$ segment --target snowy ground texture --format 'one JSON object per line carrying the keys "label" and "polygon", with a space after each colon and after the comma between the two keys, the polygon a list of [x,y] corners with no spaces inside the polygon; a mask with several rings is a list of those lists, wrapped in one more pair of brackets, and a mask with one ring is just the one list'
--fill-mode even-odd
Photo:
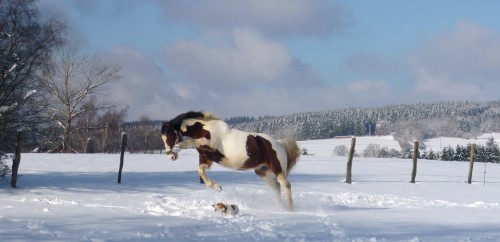
{"label": "snowy ground texture", "polygon": [[[119,154],[72,155],[60,154],[22,154],[18,189],[11,189],[8,181],[0,181],[0,241],[259,241],[500,241],[500,165],[486,164],[477,163],[474,169],[473,185],[467,183],[468,163],[418,160],[417,184],[410,183],[412,165],[410,160],[396,159],[355,158],[353,164],[353,184],[344,183],[347,157],[333,157],[333,148],[339,140],[301,141],[300,144],[315,155],[303,156],[290,176],[296,212],[289,212],[275,200],[273,192],[251,171],[231,171],[216,165],[207,174],[222,185],[222,192],[212,191],[199,183],[197,172],[197,156],[192,150],[182,151],[178,161],[169,161],[165,155],[126,154],[122,184],[116,184],[119,161]],[[240,216],[227,217],[215,212],[211,206],[218,202],[237,204],[240,209]],[[381,137],[379,143],[391,142],[390,137]],[[367,142],[358,137],[358,143]]]}

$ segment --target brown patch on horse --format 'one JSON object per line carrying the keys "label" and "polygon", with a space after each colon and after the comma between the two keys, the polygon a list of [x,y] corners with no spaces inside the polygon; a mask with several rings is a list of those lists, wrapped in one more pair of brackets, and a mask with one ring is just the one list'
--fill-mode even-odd
{"label": "brown patch on horse", "polygon": [[200,123],[201,122],[197,122],[192,125],[188,126],[186,126],[186,131],[184,132],[182,132],[182,134],[194,139],[207,138],[205,139],[209,140],[211,139],[211,135],[209,131],[204,129],[203,128],[204,124]]}
{"label": "brown patch on horse", "polygon": [[164,137],[164,141],[171,149],[174,146],[177,139],[177,134],[172,130],[173,131],[168,131],[164,134],[163,134],[165,138]]}
{"label": "brown patch on horse", "polygon": [[[200,159],[203,159],[199,162],[201,163],[205,163],[210,167],[212,161],[218,163],[225,157],[222,153],[217,150],[205,145],[198,147],[197,150],[200,155]],[[209,160],[209,164],[208,162]]]}
{"label": "brown patch on horse", "polygon": [[209,169],[212,165],[213,161],[206,156],[206,154],[199,151],[199,162],[200,166],[202,164],[206,164]]}
{"label": "brown patch on horse", "polygon": [[277,175],[282,173],[282,168],[278,159],[276,151],[273,148],[271,142],[264,138],[260,136],[248,135],[246,143],[247,154],[249,158],[247,159],[241,169],[246,169],[253,168],[257,167],[265,163],[273,173]]}

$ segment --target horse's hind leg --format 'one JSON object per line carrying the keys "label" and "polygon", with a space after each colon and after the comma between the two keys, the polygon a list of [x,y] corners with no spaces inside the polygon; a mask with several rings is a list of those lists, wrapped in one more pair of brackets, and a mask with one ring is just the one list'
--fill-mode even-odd
{"label": "horse's hind leg", "polygon": [[277,179],[273,172],[265,165],[263,165],[256,169],[255,168],[255,173],[266,183],[272,188],[276,195],[278,202],[280,202],[281,204],[280,191],[280,185],[277,181]]}
{"label": "horse's hind leg", "polygon": [[293,203],[291,191],[291,185],[286,176],[282,173],[280,173],[279,175],[278,173],[277,179],[278,181],[284,189],[285,190],[285,194],[288,202],[288,209],[289,211],[293,211]]}

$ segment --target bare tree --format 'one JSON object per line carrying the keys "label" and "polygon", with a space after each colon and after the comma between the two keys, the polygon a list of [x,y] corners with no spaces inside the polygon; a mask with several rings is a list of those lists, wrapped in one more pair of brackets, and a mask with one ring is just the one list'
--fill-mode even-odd
{"label": "bare tree", "polygon": [[139,119],[134,125],[130,125],[125,129],[129,135],[130,139],[129,142],[129,150],[137,152],[150,153],[161,148],[161,143],[157,143],[161,138],[158,133],[158,122],[151,120],[148,115],[143,114]]}
{"label": "bare tree", "polygon": [[93,95],[89,98],[82,104],[81,109],[90,110],[84,113],[83,113],[77,117],[73,120],[74,127],[78,127],[77,135],[74,135],[72,142],[74,146],[72,147],[82,150],[86,147],[87,142],[91,140],[94,142],[92,137],[95,132],[105,128],[105,125],[98,122],[98,110],[95,109],[97,102],[97,96]]}
{"label": "bare tree", "polygon": [[162,150],[163,144],[160,135],[158,131],[161,127],[163,121],[159,120],[152,120],[146,115],[141,115],[140,120],[131,122],[126,122],[122,124],[122,130],[128,134],[129,140],[128,138],[127,150],[131,152],[154,153],[154,152]]}
{"label": "bare tree", "polygon": [[128,107],[120,109],[107,110],[103,115],[99,117],[99,123],[105,123],[106,127],[103,131],[101,135],[102,141],[100,146],[102,147],[102,152],[119,152],[121,143],[121,125],[125,120],[128,111]]}
{"label": "bare tree", "polygon": [[7,150],[12,149],[12,141],[8,137],[14,137],[17,129],[31,128],[43,121],[46,106],[42,102],[43,98],[39,78],[40,71],[48,66],[53,48],[62,43],[62,36],[64,29],[64,25],[53,19],[43,23],[39,21],[39,14],[34,0],[0,0],[0,147]]}
{"label": "bare tree", "polygon": [[82,114],[92,111],[108,109],[117,106],[110,104],[103,103],[92,105],[82,105],[93,95],[98,95],[104,89],[106,85],[115,80],[119,79],[118,73],[121,66],[105,63],[95,56],[89,56],[85,54],[80,54],[80,50],[78,44],[74,43],[70,43],[63,47],[52,68],[46,75],[44,82],[48,91],[52,94],[54,100],[52,108],[54,121],[63,129],[61,152],[68,152],[72,135],[80,127],[74,127],[73,121]]}
{"label": "bare tree", "polygon": [[342,145],[338,145],[340,146],[336,146],[333,151],[333,154],[339,156],[347,156],[349,151],[350,150],[346,147],[348,146]]}
{"label": "bare tree", "polygon": [[92,109],[97,105],[97,98],[94,96],[84,103],[83,108],[94,111],[89,111],[81,115],[73,122],[78,128],[78,135],[73,135],[72,144],[82,150],[87,147],[87,143],[91,141],[94,145],[96,152],[116,152],[120,150],[120,126],[126,118],[128,107],[122,108],[121,109],[115,108],[99,112],[99,110]]}
{"label": "bare tree", "polygon": [[366,157],[379,157],[381,149],[380,145],[376,144],[375,144],[369,143],[366,148],[363,152],[363,156]]}

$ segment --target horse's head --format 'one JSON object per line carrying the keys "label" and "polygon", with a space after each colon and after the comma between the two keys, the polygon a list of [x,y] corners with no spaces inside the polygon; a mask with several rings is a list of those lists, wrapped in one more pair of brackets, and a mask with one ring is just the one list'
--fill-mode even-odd
{"label": "horse's head", "polygon": [[164,143],[167,156],[172,160],[176,160],[178,158],[178,154],[177,154],[180,150],[179,146],[178,148],[178,143],[182,141],[182,137],[179,131],[175,130],[171,122],[164,122],[161,129],[162,137],[162,139]]}

